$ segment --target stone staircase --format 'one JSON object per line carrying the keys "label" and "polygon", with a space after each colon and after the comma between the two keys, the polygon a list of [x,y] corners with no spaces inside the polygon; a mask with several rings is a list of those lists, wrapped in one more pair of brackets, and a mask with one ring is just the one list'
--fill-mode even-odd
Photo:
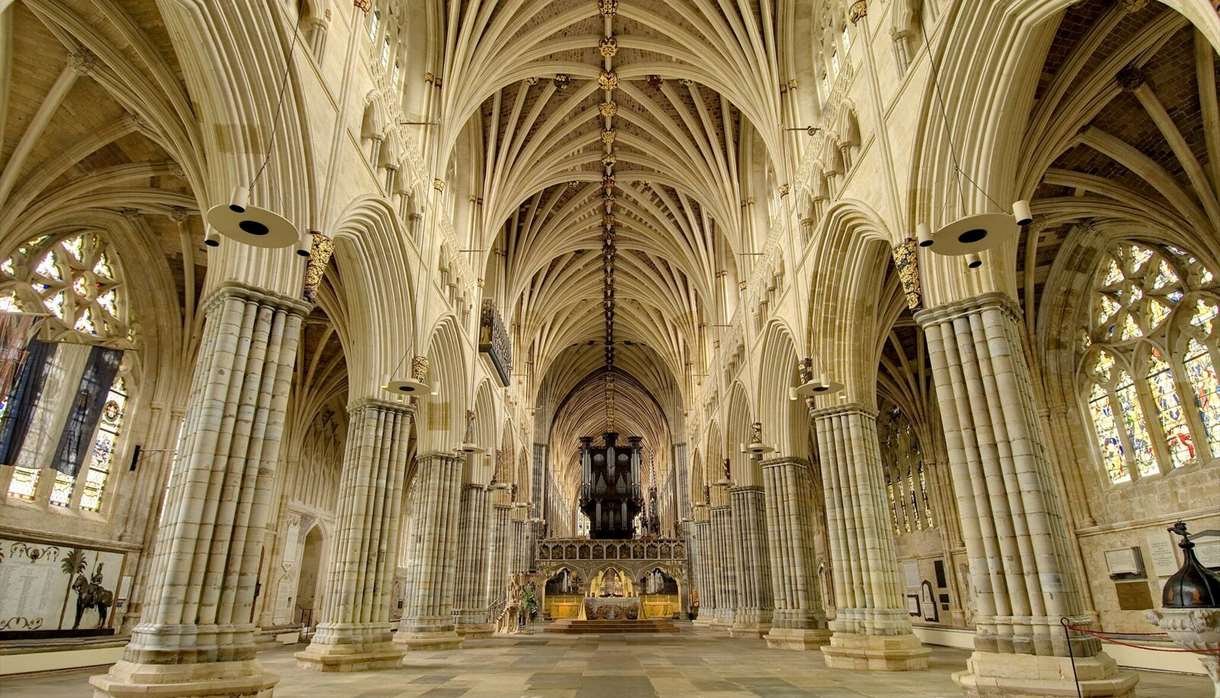
{"label": "stone staircase", "polygon": [[573,634],[609,634],[632,633],[675,633],[679,631],[670,619],[610,620],[576,620],[566,619],[554,621],[545,625],[542,630],[546,633]]}

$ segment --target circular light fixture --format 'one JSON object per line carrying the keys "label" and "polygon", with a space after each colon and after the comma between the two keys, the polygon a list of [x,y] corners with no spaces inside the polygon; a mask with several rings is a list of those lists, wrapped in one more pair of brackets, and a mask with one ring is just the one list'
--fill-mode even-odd
{"label": "circular light fixture", "polygon": [[829,381],[825,376],[821,376],[794,389],[796,396],[800,398],[808,398],[823,395],[827,395],[838,392],[843,389],[843,385],[835,382]]}
{"label": "circular light fixture", "polygon": [[476,444],[468,442],[464,442],[458,447],[458,451],[468,454],[473,454],[482,453],[484,450]]}
{"label": "circular light fixture", "polygon": [[231,202],[214,206],[206,212],[205,220],[213,230],[230,239],[252,246],[264,248],[281,248],[296,245],[301,241],[301,236],[289,220],[278,214],[263,208],[248,205],[248,189],[239,186],[234,192]]}
{"label": "circular light fixture", "polygon": [[1012,215],[1001,213],[985,213],[962,218],[947,225],[932,233],[930,247],[936,253],[944,255],[964,255],[995,247],[1015,237],[1018,232],[1017,219]]}
{"label": "circular light fixture", "polygon": [[430,386],[424,383],[418,381],[407,379],[390,381],[383,385],[382,389],[390,392],[402,395],[406,395],[418,398],[422,398],[430,394]]}
{"label": "circular light fixture", "polygon": [[981,257],[976,253],[971,253],[966,256],[966,266],[970,269],[974,270],[982,267],[983,263]]}
{"label": "circular light fixture", "polygon": [[720,487],[732,487],[734,483],[730,479],[726,478],[722,478],[713,484]]}
{"label": "circular light fixture", "polygon": [[754,455],[761,455],[775,450],[774,448],[758,442],[746,444],[743,450],[744,451]]}

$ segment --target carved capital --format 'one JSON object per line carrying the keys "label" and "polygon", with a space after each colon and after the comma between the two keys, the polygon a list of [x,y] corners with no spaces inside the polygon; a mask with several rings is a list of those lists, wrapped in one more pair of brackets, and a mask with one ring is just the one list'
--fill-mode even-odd
{"label": "carved capital", "polygon": [[867,16],[867,4],[866,0],[857,0],[849,6],[848,13],[848,19],[854,25]]}

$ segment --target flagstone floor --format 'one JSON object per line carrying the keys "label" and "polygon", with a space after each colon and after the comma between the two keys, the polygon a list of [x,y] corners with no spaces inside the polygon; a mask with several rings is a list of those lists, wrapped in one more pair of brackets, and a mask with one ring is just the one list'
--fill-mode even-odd
{"label": "flagstone floor", "polygon": [[[461,697],[466,698],[524,696],[598,698],[624,698],[640,696],[817,696],[826,698],[915,696],[922,697],[961,697],[949,674],[964,667],[967,652],[934,647],[928,671],[897,673],[853,672],[827,669],[818,652],[768,650],[763,641],[738,639],[686,626],[677,634],[655,635],[549,636],[544,634],[470,641],[460,651],[412,653],[400,670],[344,674],[320,674],[297,670],[291,653],[299,648],[272,649],[260,656],[265,666],[282,677],[274,693],[279,698],[302,696],[339,696],[343,698],[389,698],[403,696]],[[87,676],[98,671],[81,670],[34,677],[0,679],[0,696],[6,698],[88,696]],[[1180,698],[1212,698],[1211,683],[1206,677],[1142,672],[1138,695]]]}

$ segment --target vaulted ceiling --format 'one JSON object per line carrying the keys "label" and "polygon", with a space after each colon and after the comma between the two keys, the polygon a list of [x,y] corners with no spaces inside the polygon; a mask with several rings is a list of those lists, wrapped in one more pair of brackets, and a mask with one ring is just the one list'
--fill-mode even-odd
{"label": "vaulted ceiling", "polygon": [[[689,374],[703,374],[710,324],[723,323],[718,272],[738,279],[740,254],[753,252],[756,237],[748,202],[756,195],[763,210],[766,191],[750,192],[750,183],[764,180],[778,146],[780,96],[774,21],[755,3],[564,1],[535,0],[507,5],[488,1],[449,3],[445,85],[446,114],[471,112],[449,131],[453,144],[477,132],[482,174],[477,217],[487,255],[483,287],[512,319],[541,400],[579,414],[556,414],[554,438],[566,439],[612,427],[600,393],[608,342],[614,357],[616,404],[639,407],[630,415],[621,407],[614,428],[662,438],[680,409]],[[613,304],[607,304],[604,246],[613,243]],[[669,443],[646,444],[665,455]]]}

